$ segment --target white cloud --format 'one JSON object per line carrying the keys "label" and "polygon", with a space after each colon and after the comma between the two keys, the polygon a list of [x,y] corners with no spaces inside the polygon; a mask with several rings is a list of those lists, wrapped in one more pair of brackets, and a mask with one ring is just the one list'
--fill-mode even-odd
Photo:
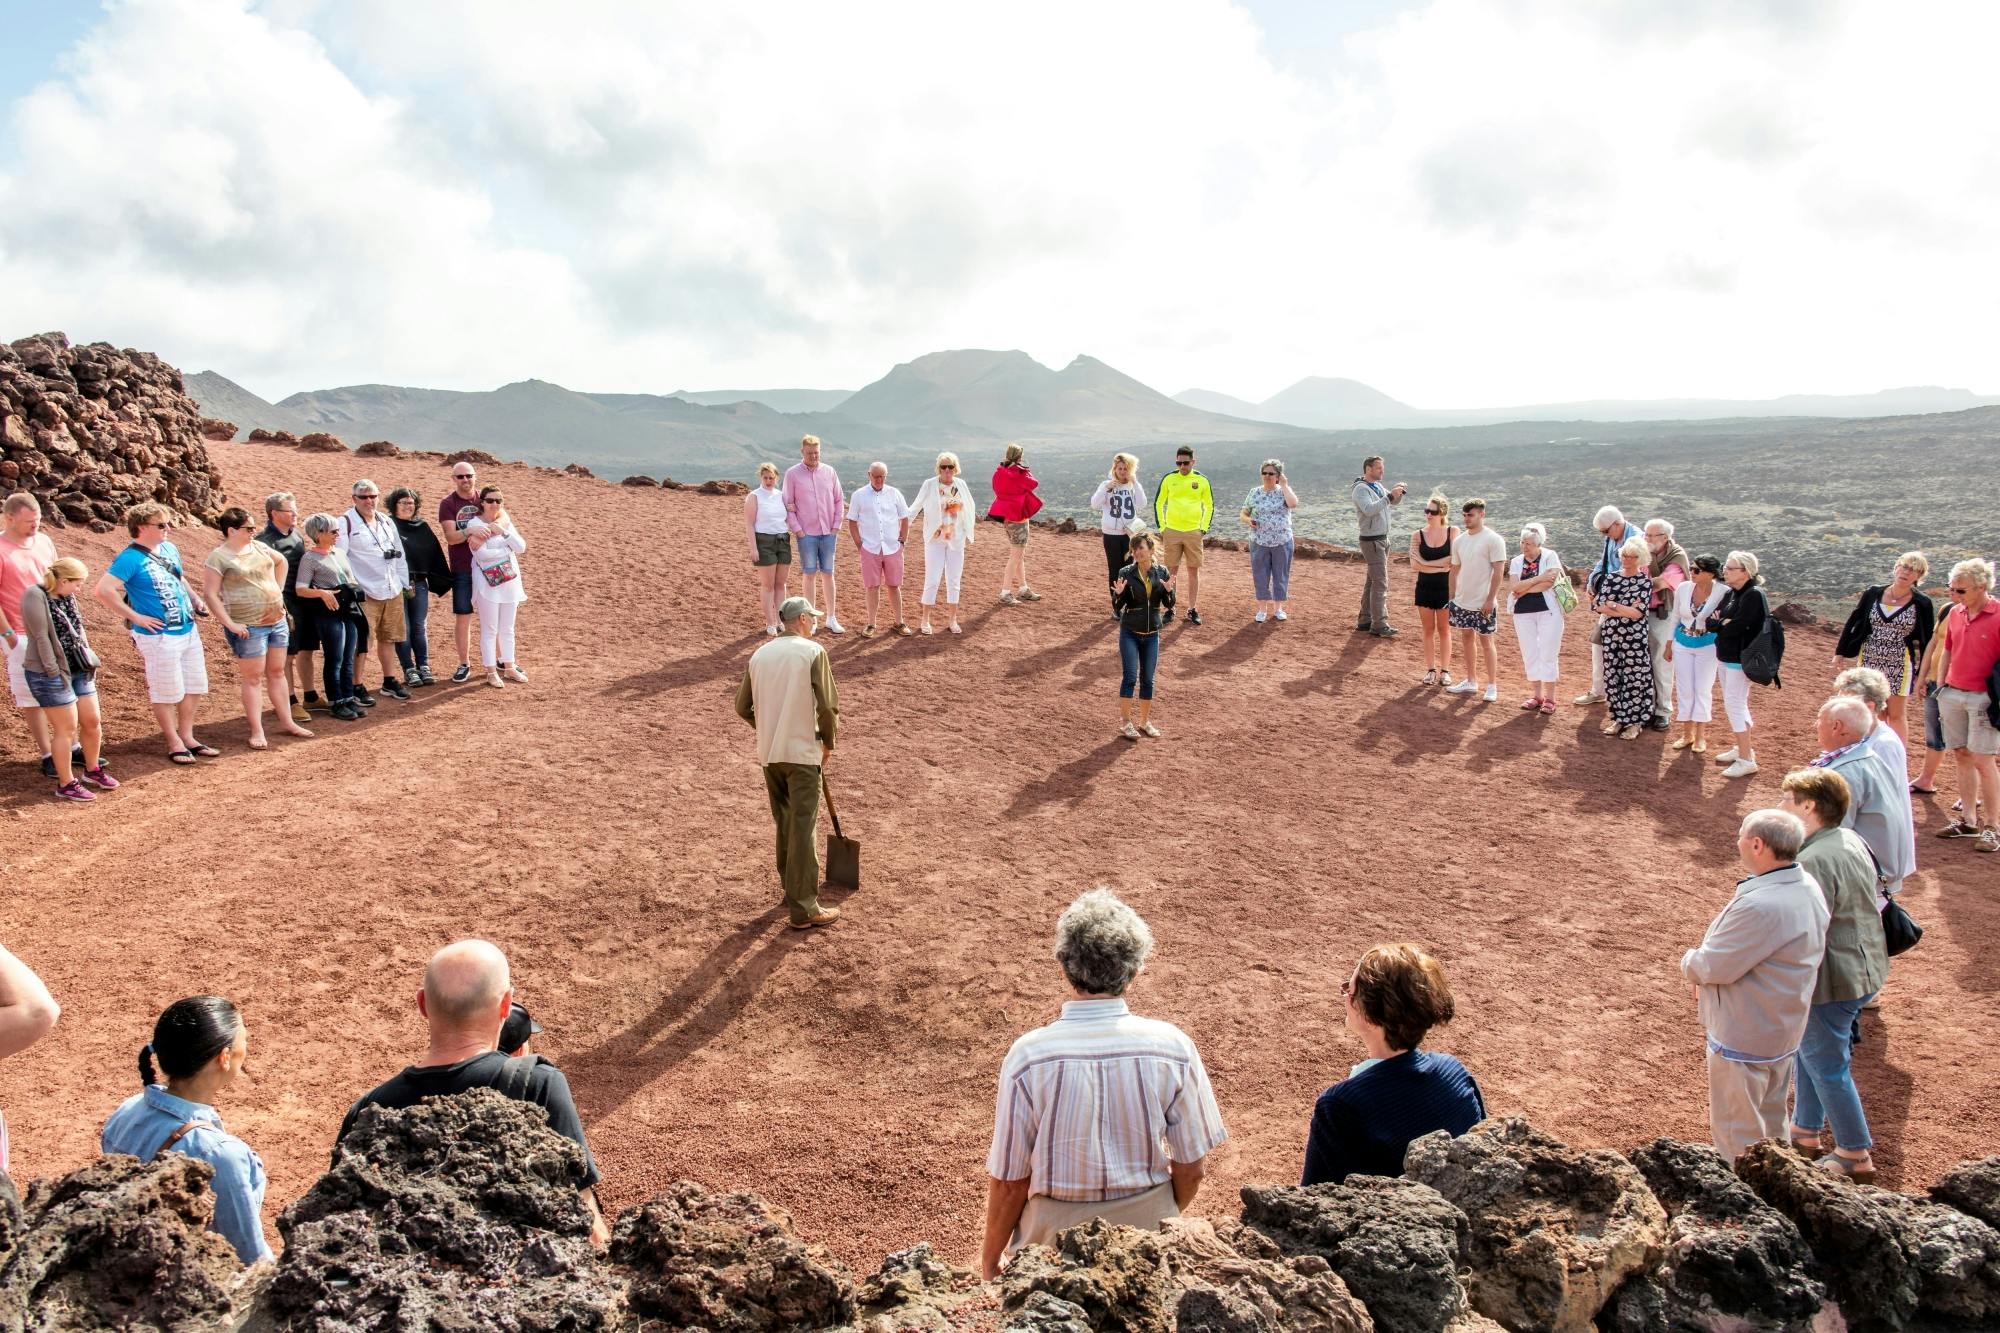
{"label": "white cloud", "polygon": [[0,181],[0,300],[15,331],[54,326],[157,348],[192,369],[211,365],[270,392],[363,379],[477,387],[534,374],[587,388],[656,389],[702,384],[857,385],[901,359],[944,346],[1020,346],[1055,363],[1086,350],[1171,392],[1194,383],[1260,398],[1305,373],[1352,375],[1420,405],[1457,406],[1563,397],[1863,389],[1907,382],[1985,383],[1996,282],[1988,238],[2000,187],[1977,63],[2000,23],[1983,5],[1683,4],[1607,7],[1584,0],[1432,0],[1309,59],[1270,53],[1251,15],[1217,0],[746,6],[282,0],[248,12],[226,0],[133,0],[112,9],[65,74],[12,108],[16,179]]}

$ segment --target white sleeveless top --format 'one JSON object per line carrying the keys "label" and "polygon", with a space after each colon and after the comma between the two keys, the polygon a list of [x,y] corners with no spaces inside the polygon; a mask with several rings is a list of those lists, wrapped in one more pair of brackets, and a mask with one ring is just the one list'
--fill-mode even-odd
{"label": "white sleeveless top", "polygon": [[782,493],[779,489],[761,485],[752,492],[757,501],[757,514],[754,529],[759,534],[773,535],[786,533],[788,529],[787,512]]}

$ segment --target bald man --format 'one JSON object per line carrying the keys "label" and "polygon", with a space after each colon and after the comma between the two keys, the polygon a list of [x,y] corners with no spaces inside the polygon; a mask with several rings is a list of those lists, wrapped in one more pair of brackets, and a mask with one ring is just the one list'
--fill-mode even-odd
{"label": "bald man", "polygon": [[513,1005],[510,969],[504,952],[484,940],[463,940],[440,949],[430,960],[415,1005],[428,1026],[428,1048],[421,1060],[361,1097],[344,1118],[335,1144],[347,1137],[363,1108],[373,1105],[399,1109],[413,1106],[426,1097],[453,1095],[480,1088],[492,1088],[511,1098],[535,1104],[545,1111],[552,1129],[577,1143],[584,1153],[585,1177],[581,1194],[592,1216],[592,1241],[608,1244],[610,1230],[596,1202],[594,1187],[600,1178],[565,1076],[542,1055],[510,1057],[495,1047]]}

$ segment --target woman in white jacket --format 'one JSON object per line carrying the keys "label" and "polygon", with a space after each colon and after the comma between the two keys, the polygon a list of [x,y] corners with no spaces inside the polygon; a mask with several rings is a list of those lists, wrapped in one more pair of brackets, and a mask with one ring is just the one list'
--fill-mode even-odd
{"label": "woman in white jacket", "polygon": [[1673,637],[1668,649],[1674,671],[1677,718],[1683,731],[1672,744],[1672,749],[1706,753],[1706,730],[1712,719],[1713,696],[1718,667],[1715,630],[1708,623],[1728,590],[1719,577],[1722,563],[1710,554],[1694,559],[1690,581],[1679,584],[1673,590]]}
{"label": "woman in white jacket", "polygon": [[951,634],[961,634],[958,611],[962,570],[966,550],[974,540],[976,508],[970,486],[959,476],[959,461],[956,455],[949,452],[938,454],[936,476],[926,479],[910,504],[916,515],[912,528],[920,528],[924,538],[925,568],[919,634],[932,635],[931,608],[935,604],[940,581],[944,582]]}
{"label": "woman in white jacket", "polygon": [[1531,694],[1520,706],[1525,710],[1538,710],[1545,715],[1554,713],[1561,641],[1565,626],[1564,615],[1554,589],[1558,581],[1566,582],[1568,577],[1556,552],[1545,547],[1546,529],[1539,523],[1528,523],[1520,533],[1520,553],[1513,557],[1506,569],[1510,582],[1508,605],[1513,620]]}
{"label": "woman in white jacket", "polygon": [[518,556],[525,551],[525,543],[504,507],[504,499],[498,486],[487,486],[480,492],[480,515],[466,526],[466,541],[472,552],[474,606],[478,615],[482,657],[490,687],[504,687],[503,677],[525,684],[529,679],[515,659],[515,626],[519,605],[527,600]]}

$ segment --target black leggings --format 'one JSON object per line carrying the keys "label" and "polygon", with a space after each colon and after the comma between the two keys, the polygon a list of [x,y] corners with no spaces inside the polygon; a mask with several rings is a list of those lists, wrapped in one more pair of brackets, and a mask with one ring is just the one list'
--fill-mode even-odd
{"label": "black leggings", "polygon": [[1114,534],[1104,533],[1102,537],[1108,571],[1108,586],[1116,583],[1120,570],[1130,562],[1130,538],[1125,534]]}

